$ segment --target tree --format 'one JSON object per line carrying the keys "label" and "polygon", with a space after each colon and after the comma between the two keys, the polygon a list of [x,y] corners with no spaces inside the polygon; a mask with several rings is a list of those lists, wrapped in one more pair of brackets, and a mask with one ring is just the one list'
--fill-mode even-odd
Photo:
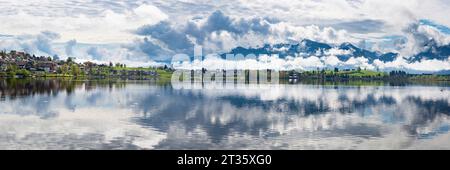
{"label": "tree", "polygon": [[113,63],[111,61],[109,64],[109,67],[113,67]]}
{"label": "tree", "polygon": [[31,72],[27,70],[23,69],[21,69],[17,71],[16,74],[21,75],[25,77],[29,77],[31,74]]}
{"label": "tree", "polygon": [[7,72],[14,72],[18,70],[18,69],[17,65],[11,64],[7,66]]}
{"label": "tree", "polygon": [[72,57],[68,57],[66,61],[66,63],[68,63],[69,64],[74,62]]}
{"label": "tree", "polygon": [[76,76],[80,75],[81,72],[80,69],[77,64],[72,64],[71,69],[71,71],[72,75]]}
{"label": "tree", "polygon": [[6,70],[9,77],[14,77],[16,74],[17,69],[18,71],[18,67],[15,65],[11,64],[7,66],[7,70]]}
{"label": "tree", "polygon": [[63,70],[62,72],[62,66],[61,66],[59,67],[58,67],[56,71],[57,71],[58,74],[62,74]]}
{"label": "tree", "polygon": [[334,69],[334,72],[339,72],[339,70],[336,66]]}
{"label": "tree", "polygon": [[63,66],[58,67],[57,72],[61,74],[67,74],[69,70],[69,66],[66,64],[61,65]]}
{"label": "tree", "polygon": [[56,61],[60,60],[59,56],[56,54],[53,56],[53,60]]}

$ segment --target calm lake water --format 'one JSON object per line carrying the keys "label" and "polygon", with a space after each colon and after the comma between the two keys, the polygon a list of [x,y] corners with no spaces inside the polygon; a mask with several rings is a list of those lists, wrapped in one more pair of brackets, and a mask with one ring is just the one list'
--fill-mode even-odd
{"label": "calm lake water", "polygon": [[147,81],[132,81],[124,82],[102,81],[32,80],[0,80],[0,149],[450,149],[450,85],[417,85],[378,83],[363,85],[355,84],[337,85],[291,84],[265,85],[242,85],[242,88],[214,89],[174,89],[171,84],[164,84]]}

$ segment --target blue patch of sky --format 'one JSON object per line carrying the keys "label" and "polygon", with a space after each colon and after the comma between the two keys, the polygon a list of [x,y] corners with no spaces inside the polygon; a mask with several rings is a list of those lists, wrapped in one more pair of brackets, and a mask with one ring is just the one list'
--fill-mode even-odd
{"label": "blue patch of sky", "polygon": [[450,34],[450,28],[446,26],[439,24],[436,23],[430,20],[425,19],[421,19],[420,21],[419,19],[419,24],[424,25],[432,26],[433,27],[437,29],[441,32],[446,34]]}

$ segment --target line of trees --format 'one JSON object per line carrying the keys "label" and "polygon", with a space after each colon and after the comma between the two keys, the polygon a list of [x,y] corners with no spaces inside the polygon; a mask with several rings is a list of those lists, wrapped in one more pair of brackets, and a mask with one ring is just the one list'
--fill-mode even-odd
{"label": "line of trees", "polygon": [[405,76],[408,74],[404,71],[392,71],[388,74],[391,76]]}
{"label": "line of trees", "polygon": [[27,77],[31,75],[31,72],[25,69],[19,69],[19,67],[18,66],[13,64],[9,64],[6,68],[6,72],[0,72],[0,77],[7,77],[5,76],[12,77],[16,77],[14,76],[18,75],[22,76]]}

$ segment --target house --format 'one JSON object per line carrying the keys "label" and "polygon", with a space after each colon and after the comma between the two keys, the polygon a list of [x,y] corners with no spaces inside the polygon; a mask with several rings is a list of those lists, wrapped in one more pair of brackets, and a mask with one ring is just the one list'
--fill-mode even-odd
{"label": "house", "polygon": [[[88,62],[84,62],[83,66],[84,64],[84,72],[88,73],[89,71],[90,73],[91,69],[97,66],[95,63],[87,61]],[[60,65],[62,65],[61,63]]]}
{"label": "house", "polygon": [[26,57],[26,53],[24,52],[16,52],[16,55],[20,57]]}
{"label": "house", "polygon": [[17,65],[19,69],[26,69],[27,65],[28,62],[24,61],[18,61],[20,62],[16,62],[16,66]]}
{"label": "house", "polygon": [[150,75],[151,76],[155,76],[156,74],[156,72],[152,71],[144,71],[143,74],[147,76]]}
{"label": "house", "polygon": [[82,71],[80,72],[87,73],[85,66],[81,65],[80,67],[79,65],[79,69]]}
{"label": "house", "polygon": [[36,65],[37,69],[42,70],[46,72],[50,72],[52,73],[56,72],[57,68],[57,64],[53,62],[49,61],[45,61],[47,62],[38,62]]}
{"label": "house", "polygon": [[289,79],[298,79],[299,77],[297,73],[293,73],[289,75]]}
{"label": "house", "polygon": [[1,60],[0,61],[0,71],[6,71],[7,69],[7,63],[5,61]]}

